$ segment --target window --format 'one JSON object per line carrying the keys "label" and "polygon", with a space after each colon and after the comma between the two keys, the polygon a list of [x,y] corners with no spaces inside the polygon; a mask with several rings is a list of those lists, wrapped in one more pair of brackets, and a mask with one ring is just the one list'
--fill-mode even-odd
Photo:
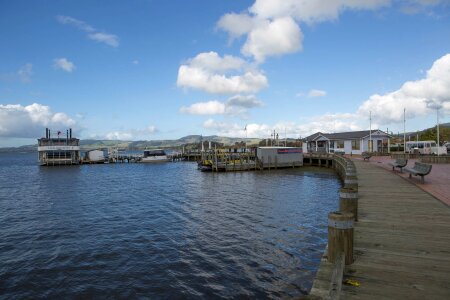
{"label": "window", "polygon": [[342,140],[340,140],[336,142],[337,146],[337,148],[342,149],[344,148],[344,141]]}
{"label": "window", "polygon": [[360,150],[360,144],[359,140],[352,140],[352,150]]}

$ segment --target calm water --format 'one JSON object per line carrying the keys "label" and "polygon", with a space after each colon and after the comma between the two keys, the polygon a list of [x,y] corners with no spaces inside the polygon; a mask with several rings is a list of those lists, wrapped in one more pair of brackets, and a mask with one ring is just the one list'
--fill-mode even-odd
{"label": "calm water", "polygon": [[0,298],[149,298],[273,298],[297,296],[306,293],[310,287],[326,242],[327,213],[337,208],[339,181],[336,175],[329,169],[309,168],[259,172],[224,173],[200,173],[194,163],[90,165],[66,167],[37,167],[35,154],[0,154]]}

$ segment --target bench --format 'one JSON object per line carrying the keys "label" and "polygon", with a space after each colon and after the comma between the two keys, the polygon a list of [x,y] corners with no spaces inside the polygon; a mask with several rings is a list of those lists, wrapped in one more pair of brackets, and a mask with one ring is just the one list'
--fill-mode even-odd
{"label": "bench", "polygon": [[368,152],[364,152],[360,155],[362,155],[364,161],[367,160],[369,160],[372,156],[372,154]]}
{"label": "bench", "polygon": [[393,162],[388,163],[391,165],[392,165],[392,169],[394,172],[395,168],[399,168],[401,173],[404,166],[405,167],[407,164],[408,160],[406,159],[398,158],[400,159],[397,159]]}
{"label": "bench", "polygon": [[404,168],[404,170],[410,173],[409,176],[410,179],[412,175],[419,176],[421,176],[422,182],[423,184],[424,182],[424,176],[428,175],[431,172],[432,166],[433,165],[421,163],[419,162],[415,162],[415,164],[413,168]]}

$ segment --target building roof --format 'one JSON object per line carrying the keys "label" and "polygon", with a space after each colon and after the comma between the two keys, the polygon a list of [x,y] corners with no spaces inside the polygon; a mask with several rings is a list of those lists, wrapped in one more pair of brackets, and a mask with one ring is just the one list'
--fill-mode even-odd
{"label": "building roof", "polygon": [[[331,133],[324,133],[318,132],[303,139],[309,141],[313,141],[319,138],[320,136],[324,137],[329,140],[344,140],[359,139],[367,137],[370,135],[370,130],[366,130],[362,131],[353,131],[349,132]],[[371,131],[372,135],[382,135],[390,137],[390,135],[378,129]]]}

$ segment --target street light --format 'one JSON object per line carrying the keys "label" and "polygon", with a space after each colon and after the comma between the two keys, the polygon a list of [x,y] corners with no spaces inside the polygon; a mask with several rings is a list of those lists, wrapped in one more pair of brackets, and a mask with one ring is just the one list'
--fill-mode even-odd
{"label": "street light", "polygon": [[439,156],[440,149],[439,126],[439,109],[442,108],[442,104],[439,103],[435,100],[428,100],[427,102],[427,106],[432,109],[436,109],[437,123],[437,155]]}

